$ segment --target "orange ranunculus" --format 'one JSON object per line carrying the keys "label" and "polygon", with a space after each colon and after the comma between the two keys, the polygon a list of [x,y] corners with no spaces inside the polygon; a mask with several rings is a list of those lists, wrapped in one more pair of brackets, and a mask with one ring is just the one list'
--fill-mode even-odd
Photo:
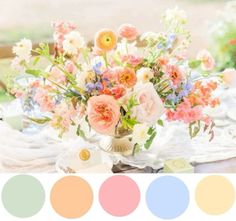
{"label": "orange ranunculus", "polygon": [[95,47],[96,47],[105,52],[109,51],[115,48],[117,43],[117,37],[115,33],[112,30],[108,29],[102,29],[96,34],[95,39]]}
{"label": "orange ranunculus", "polygon": [[137,78],[134,70],[130,68],[124,68],[123,70],[119,72],[118,77],[119,83],[123,85],[128,88],[132,87],[136,84],[137,80]]}

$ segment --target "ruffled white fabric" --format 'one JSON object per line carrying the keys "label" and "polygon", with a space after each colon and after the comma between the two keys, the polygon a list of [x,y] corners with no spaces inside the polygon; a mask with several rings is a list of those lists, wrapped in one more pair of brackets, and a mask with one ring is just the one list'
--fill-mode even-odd
{"label": "ruffled white fabric", "polygon": [[[208,162],[236,157],[236,89],[231,89],[223,92],[219,92],[222,99],[222,106],[218,109],[209,113],[215,118],[218,125],[215,129],[215,138],[209,143],[209,136],[205,133],[191,140],[188,134],[188,130],[185,125],[178,123],[166,123],[164,128],[158,131],[158,135],[149,151],[143,152],[132,157],[111,156],[114,163],[121,162],[141,168],[148,166],[157,169],[163,166],[163,160],[180,157],[185,158],[191,162]],[[39,133],[33,135],[25,134],[11,128],[5,123],[0,121],[0,171],[5,172],[55,172],[55,165],[58,156],[72,148],[80,147],[82,142],[80,138],[75,138],[64,140],[58,139],[53,130],[49,128],[45,128]]]}

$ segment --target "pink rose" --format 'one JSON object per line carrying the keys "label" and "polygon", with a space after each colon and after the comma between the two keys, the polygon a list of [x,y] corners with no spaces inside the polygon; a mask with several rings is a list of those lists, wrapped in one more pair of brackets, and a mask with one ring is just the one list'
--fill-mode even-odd
{"label": "pink rose", "polygon": [[200,60],[201,61],[201,65],[202,69],[207,71],[208,69],[208,71],[212,70],[215,66],[215,62],[214,59],[210,53],[210,52],[204,49],[200,51],[199,51],[197,55],[197,60]]}
{"label": "pink rose", "polygon": [[136,96],[137,102],[140,104],[133,108],[133,116],[141,123],[146,123],[149,125],[154,125],[164,112],[164,106],[162,101],[154,88],[152,83],[148,82],[150,83],[141,84],[137,84],[134,89],[134,92]]}
{"label": "pink rose", "polygon": [[137,30],[133,25],[129,24],[124,24],[120,26],[118,30],[118,35],[123,38],[126,38],[127,40],[131,40],[131,41],[136,39],[138,35],[138,31]]}
{"label": "pink rose", "polygon": [[136,66],[142,63],[144,59],[141,57],[133,55],[126,55],[122,56],[122,62],[126,62],[134,66]]}
{"label": "pink rose", "polygon": [[115,131],[115,128],[119,121],[120,115],[120,108],[117,102],[112,96],[106,95],[101,95],[97,96],[89,97],[87,111],[89,124],[90,124],[93,129],[99,133],[109,135],[113,135]]}

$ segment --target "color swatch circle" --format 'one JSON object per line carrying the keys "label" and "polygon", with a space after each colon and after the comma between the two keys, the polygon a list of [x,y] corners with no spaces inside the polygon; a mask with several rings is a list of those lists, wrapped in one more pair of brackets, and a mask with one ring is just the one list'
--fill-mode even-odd
{"label": "color swatch circle", "polygon": [[43,187],[41,183],[35,178],[31,176],[27,175],[17,175],[8,180],[6,184],[4,186],[2,192],[2,201],[5,208],[11,215],[21,218],[24,218],[31,217],[39,212],[43,206],[43,205],[45,201],[45,192]]}
{"label": "color swatch circle", "polygon": [[107,179],[102,185],[99,192],[99,200],[102,207],[106,212],[114,216],[120,217],[128,215],[134,211],[137,207],[140,201],[140,191],[135,181],[133,180],[129,177],[122,175],[116,175],[118,176],[113,176]]}
{"label": "color swatch circle", "polygon": [[87,181],[79,177],[75,176],[68,176],[61,179],[55,183],[51,191],[51,203],[53,208],[57,213],[63,217],[68,218],[78,218],[84,215],[88,212],[92,205],[93,201],[93,193],[91,188]]}
{"label": "color swatch circle", "polygon": [[165,176],[158,178],[152,182],[148,188],[146,195],[146,202],[149,209],[154,215],[160,218],[165,219],[173,219],[179,216],[184,213],[187,208],[189,204],[189,192],[185,184],[179,179],[175,177],[171,176]]}
{"label": "color swatch circle", "polygon": [[235,198],[235,192],[234,188],[232,184],[227,178],[220,176],[216,175],[212,175],[212,176],[205,177],[197,186],[195,194],[195,197],[198,207],[206,213],[212,215],[217,215],[222,214],[228,211],[232,206],[234,202]]}

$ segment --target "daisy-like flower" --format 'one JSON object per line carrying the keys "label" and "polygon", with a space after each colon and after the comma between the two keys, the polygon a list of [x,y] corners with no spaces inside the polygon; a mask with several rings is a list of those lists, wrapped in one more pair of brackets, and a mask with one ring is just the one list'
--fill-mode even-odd
{"label": "daisy-like flower", "polygon": [[145,83],[149,82],[150,79],[154,77],[153,71],[149,68],[145,67],[143,67],[137,71],[137,77],[139,82]]}
{"label": "daisy-like flower", "polygon": [[24,60],[28,62],[31,56],[32,44],[31,40],[27,39],[26,40],[25,38],[20,41],[16,43],[16,44],[13,48],[13,52],[19,59],[20,60]]}
{"label": "daisy-like flower", "polygon": [[118,75],[118,79],[119,83],[123,85],[128,88],[129,88],[133,87],[136,83],[137,82],[137,78],[134,70],[130,68],[123,68],[125,69],[121,69],[121,71],[119,71]]}
{"label": "daisy-like flower", "polygon": [[115,33],[112,30],[108,29],[102,29],[96,34],[95,39],[95,47],[100,49],[102,51],[107,52],[115,48],[117,44],[117,37]]}
{"label": "daisy-like flower", "polygon": [[66,35],[65,36],[65,40],[63,42],[63,49],[66,54],[74,55],[78,54],[79,50],[84,47],[85,43],[84,39],[80,34],[80,33],[76,31],[73,31]]}

